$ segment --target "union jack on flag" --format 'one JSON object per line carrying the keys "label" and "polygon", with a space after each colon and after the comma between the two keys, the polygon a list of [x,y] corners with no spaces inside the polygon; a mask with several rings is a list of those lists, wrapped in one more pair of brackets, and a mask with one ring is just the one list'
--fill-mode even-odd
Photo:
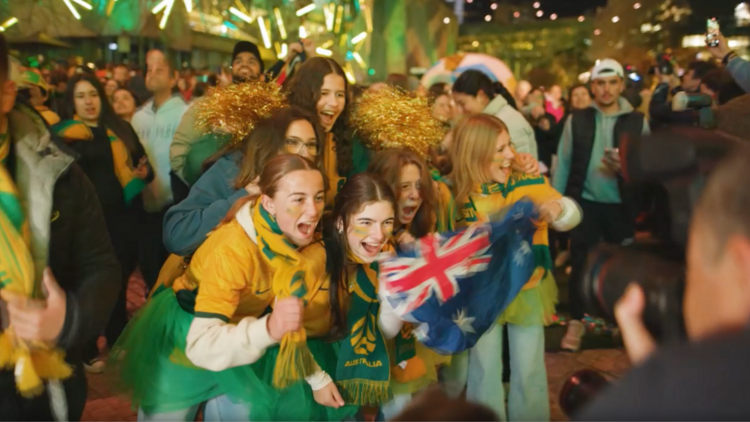
{"label": "union jack on flag", "polygon": [[419,307],[434,294],[441,304],[456,296],[460,290],[458,278],[465,278],[475,273],[486,269],[491,259],[491,254],[487,253],[491,245],[489,225],[476,225],[454,235],[446,237],[439,234],[431,234],[417,240],[415,245],[416,257],[399,256],[380,264],[380,272],[383,285],[389,294],[407,294],[396,310],[399,314],[408,313]]}
{"label": "union jack on flag", "polygon": [[533,203],[524,200],[516,203],[497,221],[474,225],[462,231],[440,235],[429,235],[418,240],[409,248],[380,262],[380,299],[382,304],[391,308],[402,320],[417,324],[414,333],[419,341],[438,352],[449,354],[457,353],[469,348],[494,324],[498,317],[516,297],[533,273],[535,266],[531,245],[536,228],[531,220],[537,216]]}

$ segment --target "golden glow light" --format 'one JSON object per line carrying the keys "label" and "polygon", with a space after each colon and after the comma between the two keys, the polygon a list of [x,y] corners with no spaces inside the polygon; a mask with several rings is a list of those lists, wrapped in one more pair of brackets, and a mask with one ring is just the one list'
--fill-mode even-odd
{"label": "golden glow light", "polygon": [[368,33],[372,33],[373,32],[373,28],[372,17],[369,8],[368,8],[363,5],[362,8],[364,10],[366,27]]}
{"label": "golden glow light", "polygon": [[331,32],[333,25],[333,14],[329,9],[329,7],[323,7],[325,21],[327,30]]}
{"label": "golden glow light", "polygon": [[316,4],[312,3],[307,6],[303,7],[300,9],[296,11],[296,16],[300,17],[312,11],[316,8]]}
{"label": "golden glow light", "polygon": [[351,39],[352,44],[357,44],[366,38],[367,34],[366,32],[361,32],[361,33],[352,38],[352,41]]}
{"label": "golden glow light", "polygon": [[340,47],[342,48],[346,47],[347,44],[348,34],[342,34],[340,40]]}
{"label": "golden glow light", "polygon": [[353,54],[352,54],[355,60],[362,68],[366,70],[367,68],[366,64],[359,53],[357,52],[353,52]]}
{"label": "golden glow light", "polygon": [[332,45],[333,47],[334,41],[332,40],[330,40],[320,45],[321,48],[326,49],[330,48]]}
{"label": "golden glow light", "polygon": [[288,48],[287,44],[282,44],[280,53],[278,55],[278,59],[280,60],[285,59],[288,53]]}
{"label": "golden glow light", "polygon": [[354,77],[353,70],[351,66],[351,63],[347,62],[344,67],[345,73],[347,77],[347,78],[351,84],[356,84],[356,78]]}
{"label": "golden glow light", "polygon": [[92,10],[92,6],[88,3],[82,0],[73,0],[74,2],[87,9],[88,10]]}
{"label": "golden glow light", "polygon": [[184,0],[184,4],[186,9],[188,13],[192,13],[193,8],[192,1],[193,0]]}
{"label": "golden glow light", "polygon": [[344,9],[342,5],[339,5],[337,9],[336,19],[334,27],[334,32],[338,33],[340,30],[343,18],[343,13]]}
{"label": "golden glow light", "polygon": [[321,56],[330,57],[333,55],[332,51],[330,50],[319,47],[317,48],[316,49],[316,53]]}
{"label": "golden glow light", "polygon": [[79,20],[81,19],[81,16],[70,2],[70,0],[63,0],[63,1],[66,5],[75,18]]}
{"label": "golden glow light", "polygon": [[[166,7],[168,3],[169,3],[174,0],[163,0],[152,9],[152,14],[156,14],[158,13]],[[63,0],[66,1],[68,0]]]}
{"label": "golden glow light", "polygon": [[274,14],[276,18],[278,27],[279,27],[279,30],[282,40],[286,40],[287,39],[287,35],[283,20],[281,14],[280,9],[278,8],[274,8]]}
{"label": "golden glow light", "polygon": [[18,22],[18,20],[16,17],[12,17],[9,19],[1,25],[0,26],[0,32],[3,32],[10,27]]}
{"label": "golden glow light", "polygon": [[233,7],[230,7],[229,12],[247,23],[252,23],[253,19],[253,18]]}
{"label": "golden glow light", "polygon": [[299,37],[300,39],[304,39],[308,37],[307,31],[306,30],[304,26],[300,26],[298,32]]}
{"label": "golden glow light", "polygon": [[261,34],[264,44],[265,48],[270,49],[271,47],[271,42],[269,34],[264,21],[263,17],[258,17],[258,22],[260,29]]}

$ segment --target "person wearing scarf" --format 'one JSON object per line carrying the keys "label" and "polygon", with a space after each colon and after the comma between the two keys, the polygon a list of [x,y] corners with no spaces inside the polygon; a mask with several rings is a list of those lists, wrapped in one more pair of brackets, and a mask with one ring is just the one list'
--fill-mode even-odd
{"label": "person wearing scarf", "polygon": [[[117,136],[112,130],[106,128],[106,135],[110,145],[114,164],[114,171],[118,181],[122,189],[122,198],[126,204],[130,204],[136,196],[142,192],[146,185],[144,179],[136,176],[133,170],[133,164],[126,146]],[[91,128],[82,121],[80,117],[76,115],[73,120],[67,120],[53,126],[53,131],[60,137],[69,143],[84,141],[89,142],[94,141],[95,136]]]}
{"label": "person wearing scarf", "polygon": [[[28,219],[21,203],[18,191],[12,178],[6,167],[11,147],[9,133],[0,134],[0,234],[0,295],[5,302],[12,303],[43,297],[41,285],[36,281],[34,260],[31,254],[31,233]],[[44,381],[66,379],[72,375],[72,367],[65,362],[63,352],[53,345],[39,341],[26,341],[16,336],[12,322],[0,335],[0,367],[14,370],[16,388],[23,397],[36,397],[44,391]]]}
{"label": "person wearing scarf", "polygon": [[[78,154],[78,163],[94,186],[121,269],[121,288],[115,308],[109,318],[105,334],[110,348],[115,342],[128,322],[127,305],[127,282],[138,263],[140,247],[138,236],[140,225],[138,215],[143,205],[141,193],[154,176],[144,150],[131,126],[115,114],[98,80],[88,74],[77,74],[69,80],[66,94],[67,110],[70,117],[52,126],[51,132],[61,138],[67,146]],[[87,371],[95,373],[102,372],[105,364],[100,358],[96,338],[92,338],[86,351],[85,366]]]}
{"label": "person wearing scarf", "polygon": [[[467,399],[485,404],[497,412],[501,420],[549,420],[548,386],[544,358],[544,326],[550,323],[557,297],[557,290],[553,276],[547,237],[548,225],[560,231],[570,230],[582,220],[580,209],[574,201],[555,192],[545,177],[516,172],[510,168],[515,156],[508,130],[502,121],[491,115],[475,115],[469,117],[456,127],[452,152],[456,197],[461,206],[463,217],[462,225],[488,221],[495,214],[523,198],[528,198],[538,206],[541,218],[531,247],[537,267],[522,291],[497,320],[498,325],[484,334],[472,350],[454,356],[445,380],[454,388],[453,395],[467,387]],[[510,341],[511,377],[507,418],[502,378],[502,327],[507,323]]]}
{"label": "person wearing scarf", "polygon": [[392,400],[391,362],[386,341],[395,338],[402,330],[403,322],[398,319],[390,308],[382,306],[378,299],[379,285],[377,255],[393,251],[390,245],[395,219],[396,200],[389,186],[377,176],[369,173],[361,173],[350,178],[337,195],[332,212],[324,221],[323,230],[327,261],[326,265],[331,287],[329,291],[333,322],[331,330],[331,337],[339,340],[338,361],[335,380],[345,404],[361,408],[366,413]]}
{"label": "person wearing scarf", "polygon": [[237,202],[225,222],[214,231],[194,255],[184,275],[176,280],[171,288],[156,293],[147,305],[131,322],[111,354],[117,369],[114,379],[120,379],[119,388],[130,395],[133,404],[139,407],[143,419],[192,418],[202,402],[207,402],[206,419],[213,419],[218,408],[224,420],[304,420],[345,419],[346,414],[330,375],[334,373],[336,362],[332,345],[319,339],[329,332],[330,318],[324,248],[316,240],[314,230],[322,213],[324,192],[322,174],[310,161],[295,155],[278,155],[266,164],[259,182],[261,194],[257,199],[247,197]]}

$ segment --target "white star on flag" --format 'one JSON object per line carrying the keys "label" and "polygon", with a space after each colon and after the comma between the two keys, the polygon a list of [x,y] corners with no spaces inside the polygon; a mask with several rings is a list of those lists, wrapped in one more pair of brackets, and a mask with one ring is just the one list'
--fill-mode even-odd
{"label": "white star on flag", "polygon": [[530,245],[527,241],[522,241],[520,246],[516,252],[514,256],[514,263],[518,266],[523,265],[524,261],[526,255],[532,253]]}
{"label": "white star on flag", "polygon": [[472,325],[475,320],[475,317],[468,317],[466,313],[466,308],[462,309],[454,316],[453,321],[461,330],[462,332],[467,333],[476,333]]}

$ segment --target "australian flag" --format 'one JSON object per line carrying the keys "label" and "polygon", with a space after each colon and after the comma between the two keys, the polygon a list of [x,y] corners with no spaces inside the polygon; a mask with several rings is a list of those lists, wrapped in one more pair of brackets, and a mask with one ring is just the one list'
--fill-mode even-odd
{"label": "australian flag", "polygon": [[531,245],[536,228],[531,220],[537,216],[534,205],[530,201],[522,200],[507,208],[495,222],[474,225],[455,233],[429,235],[416,241],[413,247],[380,263],[380,297],[404,320],[415,324],[414,335],[425,345],[440,353],[454,354],[473,347],[481,336],[495,323],[498,317],[516,297],[533,273],[535,266]]}

